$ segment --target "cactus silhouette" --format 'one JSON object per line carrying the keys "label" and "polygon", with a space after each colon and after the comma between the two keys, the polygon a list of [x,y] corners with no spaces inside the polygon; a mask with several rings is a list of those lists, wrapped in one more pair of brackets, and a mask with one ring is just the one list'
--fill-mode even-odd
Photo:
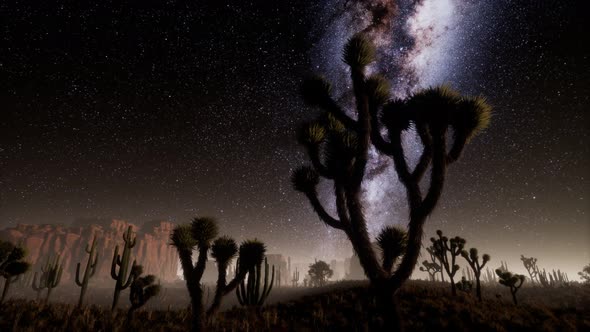
{"label": "cactus silhouette", "polygon": [[[129,226],[127,230],[123,235],[124,245],[122,255],[119,255],[119,246],[117,245],[114,252],[111,267],[111,277],[116,281],[112,305],[111,310],[115,310],[118,302],[121,291],[129,287],[136,277],[133,273],[133,267],[137,265],[135,259],[131,265],[131,269],[129,269],[129,265],[131,250],[136,245],[136,238],[133,233],[132,226]],[[117,274],[117,266],[119,268]]]}
{"label": "cactus silhouette", "polygon": [[98,259],[98,254],[96,251],[96,234],[90,246],[87,243],[85,250],[89,255],[84,273],[84,277],[80,278],[80,273],[81,263],[77,263],[75,282],[81,289],[78,303],[78,307],[82,306],[87,288],[89,279],[93,277],[95,273]]}
{"label": "cactus silhouette", "polygon": [[443,236],[442,230],[437,230],[438,239],[432,238],[430,239],[436,255],[450,279],[451,285],[452,295],[456,295],[456,285],[454,281],[454,277],[456,273],[460,268],[456,263],[456,259],[462,252],[466,242],[464,239],[457,236],[449,240],[446,236]]}
{"label": "cactus silhouette", "polygon": [[59,285],[63,271],[63,267],[60,263],[60,255],[57,255],[54,260],[48,259],[48,260],[44,267],[41,268],[41,273],[37,279],[38,274],[35,272],[33,279],[32,287],[37,293],[37,299],[39,299],[43,289],[47,289],[47,294],[45,300],[46,304],[49,300],[50,296],[53,289]]}
{"label": "cactus silhouette", "polygon": [[300,278],[300,275],[298,269],[296,268],[293,274],[291,282],[293,287],[297,287],[298,286],[298,282]]}
{"label": "cactus silhouette", "polygon": [[[234,240],[225,236],[219,238],[214,241],[218,234],[218,228],[216,219],[206,217],[194,218],[190,224],[182,224],[175,227],[170,237],[171,243],[178,251],[184,278],[191,301],[192,321],[191,325],[192,331],[204,331],[204,307],[203,300],[204,286],[200,283],[205,270],[208,254],[211,248],[213,258],[217,261],[218,277],[214,299],[207,316],[212,316],[218,309],[224,296],[234,290],[245,277],[249,269],[263,261],[265,250],[264,244],[256,240],[248,240],[243,242],[238,249]],[[227,274],[227,266],[238,253],[238,262],[234,278],[228,284],[226,280]],[[199,251],[197,262],[193,265],[192,255],[195,248]]]}
{"label": "cactus silhouette", "polygon": [[[487,126],[490,118],[491,109],[482,97],[463,97],[448,87],[431,88],[417,92],[405,99],[391,99],[389,83],[378,74],[367,78],[365,74],[366,67],[375,60],[376,51],[373,44],[362,34],[356,34],[345,44],[342,60],[349,66],[355,103],[356,117],[352,117],[331,97],[331,85],[323,78],[313,78],[305,81],[301,89],[305,102],[324,111],[316,121],[303,124],[298,132],[298,142],[306,148],[311,165],[299,168],[292,173],[293,188],[305,194],[312,207],[326,225],[344,232],[350,241],[371,284],[380,314],[385,320],[383,330],[395,330],[400,328],[396,311],[395,294],[411,275],[419,258],[424,223],[437,204],[442,193],[447,167],[459,159],[466,145],[472,137]],[[396,270],[387,270],[389,262],[380,260],[373,249],[367,228],[362,189],[371,143],[377,152],[392,159],[398,178],[406,190],[409,209],[409,223],[406,249]],[[414,170],[410,169],[402,142],[402,133],[414,127],[423,146],[422,153]],[[334,196],[337,218],[328,213],[318,198],[317,189],[321,177],[333,181]],[[428,185],[422,184],[424,175],[430,169],[430,180]],[[387,138],[382,137],[382,125]],[[447,151],[448,138],[451,149]],[[450,128],[454,134],[449,137]]]}
{"label": "cactus silhouette", "polygon": [[143,266],[139,265],[135,265],[132,269],[133,269],[132,273],[136,276],[130,287],[130,293],[129,297],[131,305],[128,311],[127,319],[131,320],[133,313],[147,303],[152,298],[160,293],[162,287],[158,284],[155,284],[156,278],[154,275],[141,276],[143,273]]}
{"label": "cactus silhouette", "polygon": [[508,271],[504,271],[500,269],[496,269],[496,273],[499,278],[499,283],[505,286],[510,288],[510,290],[514,304],[516,305],[518,304],[516,296],[517,291],[520,289],[525,281],[525,276],[523,275],[514,274]]}
{"label": "cactus silhouette", "polygon": [[465,250],[461,250],[461,256],[466,259],[473,272],[475,277],[476,283],[476,293],[479,301],[482,301],[481,288],[481,273],[482,269],[491,259],[490,255],[486,254],[482,255],[482,262],[480,265],[479,261],[478,250],[475,248],[470,248],[469,253]]}
{"label": "cactus silhouette", "polygon": [[463,276],[460,281],[456,283],[456,288],[460,291],[467,293],[471,293],[473,286],[472,282],[468,280],[467,279],[467,278]]}
{"label": "cactus silhouette", "polygon": [[3,277],[5,280],[1,298],[0,299],[0,304],[3,303],[7,295],[11,284],[15,282],[25,273],[30,269],[30,263],[23,261],[23,260],[26,255],[25,249],[19,246],[16,246],[9,242],[0,240],[0,277]]}
{"label": "cactus silhouette", "polygon": [[266,258],[264,260],[264,282],[261,284],[262,272],[262,262],[249,270],[247,280],[242,281],[236,290],[236,294],[239,302],[242,306],[254,306],[259,307],[263,305],[271,291],[275,280],[275,268],[273,264],[272,269],[272,273],[269,281],[269,265]]}

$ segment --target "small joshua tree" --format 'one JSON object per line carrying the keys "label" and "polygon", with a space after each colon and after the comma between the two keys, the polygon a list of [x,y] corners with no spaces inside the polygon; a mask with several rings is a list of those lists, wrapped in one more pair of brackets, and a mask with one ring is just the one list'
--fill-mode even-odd
{"label": "small joshua tree", "polygon": [[143,273],[143,266],[139,265],[134,265],[132,273],[136,276],[130,287],[130,293],[129,297],[131,304],[131,306],[128,311],[128,320],[130,321],[135,311],[144,305],[152,298],[158,295],[161,291],[161,287],[159,284],[155,284],[156,278],[154,275],[141,276]]}
{"label": "small joshua tree", "polygon": [[[214,300],[207,313],[209,317],[215,314],[219,309],[223,297],[227,295],[231,292],[237,289],[238,285],[244,282],[246,273],[251,273],[257,267],[259,268],[266,251],[264,244],[256,240],[249,240],[245,241],[240,245],[236,276],[227,284],[225,279],[227,267],[231,259],[235,258],[237,246],[233,240],[228,237],[224,236],[215,241],[212,248],[212,256],[216,260],[218,268],[218,278]],[[268,289],[266,297],[271,290]]]}
{"label": "small joshua tree", "polygon": [[460,281],[456,283],[456,286],[458,290],[466,293],[471,293],[473,286],[471,281],[467,280],[467,278],[463,276]]}
{"label": "small joshua tree", "polygon": [[589,264],[585,266],[584,266],[582,271],[580,272],[578,272],[578,274],[582,280],[584,284],[589,285],[590,285],[590,264]]}
{"label": "small joshua tree", "polygon": [[317,261],[316,259],[315,263],[309,266],[308,276],[309,274],[311,284],[316,286],[324,286],[328,278],[332,277],[333,271],[327,263],[321,260]]}
{"label": "small joshua tree", "polygon": [[[251,267],[260,263],[264,259],[265,247],[263,243],[255,240],[249,240],[242,243],[239,249],[238,262],[234,278],[228,283],[226,283],[227,266],[238,252],[237,246],[233,240],[227,237],[222,237],[214,241],[218,234],[218,228],[216,219],[204,217],[206,218],[194,218],[192,223],[179,225],[175,227],[171,235],[171,243],[178,251],[184,278],[191,299],[192,321],[192,332],[204,331],[204,311],[203,296],[204,286],[200,283],[205,269],[209,250],[214,246],[212,254],[217,261],[218,271],[218,278],[214,300],[208,315],[214,314],[220,305],[222,297],[233,291],[244,278]],[[196,247],[199,252],[196,262],[193,266],[193,251]]]}
{"label": "small joshua tree", "polygon": [[[111,277],[116,281],[115,288],[111,310],[115,309],[117,305],[121,291],[124,290],[130,286],[136,276],[132,272],[135,265],[136,267],[136,263],[135,259],[131,265],[131,269],[129,269],[131,250],[136,244],[136,238],[132,230],[132,226],[129,226],[126,233],[123,234],[124,246],[122,255],[119,255],[119,246],[116,245],[111,266]],[[117,267],[119,267],[119,271],[117,274]]]}
{"label": "small joshua tree", "polygon": [[471,248],[469,253],[465,250],[461,251],[461,256],[466,259],[474,274],[476,282],[476,293],[479,301],[482,301],[481,289],[481,285],[480,281],[482,269],[491,258],[487,253],[482,256],[482,262],[480,265],[479,261],[478,250],[475,248]]}
{"label": "small joshua tree", "polygon": [[0,304],[3,303],[10,287],[10,285],[18,280],[20,276],[29,270],[30,266],[28,262],[23,261],[26,254],[24,248],[10,244],[12,243],[0,240],[0,277],[5,278],[4,286],[0,300]]}
{"label": "small joshua tree", "polygon": [[272,273],[269,281],[269,265],[266,258],[264,260],[264,280],[261,284],[262,272],[262,262],[249,270],[247,280],[242,281],[236,290],[238,301],[242,306],[252,306],[261,307],[264,303],[271,291],[275,280],[275,268],[273,264],[272,269]]}
{"label": "small joshua tree", "polygon": [[[412,274],[419,257],[422,240],[424,223],[436,206],[443,191],[447,167],[459,159],[468,141],[489,123],[491,108],[482,97],[464,97],[447,87],[436,87],[416,92],[405,99],[391,99],[389,82],[379,75],[365,76],[365,68],[374,61],[376,52],[373,44],[360,33],[348,40],[343,52],[343,60],[349,66],[355,103],[355,116],[351,116],[331,97],[331,85],[321,77],[305,81],[302,87],[303,97],[308,104],[320,108],[323,112],[316,121],[304,124],[299,130],[298,139],[307,151],[311,165],[302,167],[293,172],[292,181],[295,189],[305,194],[314,210],[326,225],[344,232],[349,239],[371,284],[378,308],[385,324],[381,329],[392,330],[400,328],[395,295]],[[362,190],[362,186],[368,162],[371,145],[375,147],[377,152],[392,159],[400,181],[406,189],[409,208],[409,223],[406,249],[402,259],[395,270],[388,268],[391,262],[380,260],[373,249],[367,227]],[[412,170],[408,164],[402,141],[402,134],[414,128],[424,148],[417,164]],[[321,177],[333,181],[334,195],[337,217],[333,217],[319,200],[317,189]],[[430,169],[430,180],[428,185],[422,184],[423,176]]]}
{"label": "small joshua tree", "polygon": [[80,295],[78,303],[78,307],[81,307],[83,303],[89,280],[95,275],[98,258],[98,254],[96,251],[96,236],[94,236],[92,243],[89,247],[88,243],[85,250],[89,255],[83,277],[81,280],[80,275],[81,263],[77,263],[75,281],[78,286],[81,287]]}
{"label": "small joshua tree", "polygon": [[435,254],[440,261],[450,279],[451,285],[452,295],[456,295],[456,286],[454,280],[455,273],[461,268],[456,263],[456,258],[462,253],[466,241],[458,236],[449,240],[446,236],[443,236],[442,230],[437,230],[438,239],[431,238]]}
{"label": "small joshua tree", "polygon": [[517,301],[516,294],[523,284],[525,280],[525,276],[523,275],[514,274],[510,272],[501,270],[500,268],[495,271],[499,278],[499,283],[505,286],[510,288],[510,290],[514,304],[517,305]]}
{"label": "small joshua tree", "polygon": [[441,271],[441,266],[434,262],[430,262],[427,260],[422,261],[422,266],[419,267],[420,271],[426,272],[430,275],[429,276],[430,281],[435,281],[435,275]]}

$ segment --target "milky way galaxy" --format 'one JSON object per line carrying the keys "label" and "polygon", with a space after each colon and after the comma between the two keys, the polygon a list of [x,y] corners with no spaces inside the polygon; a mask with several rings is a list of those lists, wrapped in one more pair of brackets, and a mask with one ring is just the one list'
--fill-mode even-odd
{"label": "milky way galaxy", "polygon": [[[340,57],[345,41],[359,31],[369,34],[378,47],[377,61],[367,71],[383,73],[392,83],[392,96],[403,97],[420,88],[447,82],[465,95],[485,94],[495,111],[490,128],[471,141],[461,160],[449,168],[442,199],[424,227],[428,237],[437,229],[467,238],[468,244],[492,255],[494,268],[503,260],[518,267],[520,254],[538,257],[543,266],[569,271],[571,278],[590,258],[588,204],[590,140],[587,128],[590,83],[587,61],[590,44],[579,42],[587,30],[583,11],[569,1],[541,0],[365,0],[285,1],[261,0],[253,1],[210,1],[68,2],[1,2],[0,71],[0,228],[26,223],[80,223],[113,218],[124,219],[139,225],[155,220],[186,222],[196,216],[217,216],[222,232],[240,240],[256,237],[264,240],[270,253],[281,253],[300,263],[351,257],[353,251],[345,235],[322,224],[304,196],[292,189],[290,171],[308,162],[303,149],[295,142],[297,125],[318,115],[318,110],[306,106],[298,93],[302,79],[312,73],[322,74],[332,82],[338,102],[352,111],[349,74]],[[385,224],[407,225],[406,195],[388,158],[379,158],[374,151],[364,185],[369,230],[374,234]],[[422,148],[410,132],[404,138],[409,161],[414,163]],[[321,201],[334,213],[329,180],[320,184]]]}
{"label": "milky way galaxy", "polygon": [[[388,1],[328,1],[320,26],[325,27],[324,32],[316,32],[319,36],[316,46],[312,51],[317,70],[335,84],[335,93],[340,95],[340,101],[351,106],[350,94],[345,94],[350,88],[350,81],[347,76],[347,68],[342,61],[337,61],[348,38],[358,32],[368,34],[376,45],[378,53],[377,61],[368,69],[368,73],[380,72],[393,82],[392,96],[403,98],[417,89],[441,84],[449,83],[449,72],[454,63],[454,52],[460,52],[463,29],[468,29],[478,8],[466,1],[456,0]],[[407,213],[405,205],[405,192],[387,158],[380,157],[373,149],[364,186],[370,233],[376,234],[384,224],[396,223],[405,224]],[[421,151],[421,145],[415,138],[415,133],[405,134],[406,153],[411,164],[417,161]],[[330,188],[322,191],[322,196],[329,196]]]}

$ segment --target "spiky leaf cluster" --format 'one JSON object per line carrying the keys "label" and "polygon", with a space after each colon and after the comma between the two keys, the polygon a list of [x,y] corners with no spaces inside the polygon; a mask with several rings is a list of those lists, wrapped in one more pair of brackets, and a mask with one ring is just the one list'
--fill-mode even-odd
{"label": "spiky leaf cluster", "polygon": [[319,176],[317,172],[311,167],[307,166],[302,166],[294,171],[291,177],[291,181],[295,190],[305,193],[312,191],[314,191],[319,182]]}
{"label": "spiky leaf cluster", "polygon": [[231,238],[227,236],[223,236],[216,239],[213,243],[211,250],[211,254],[214,259],[220,264],[226,264],[237,255],[238,249],[236,242]]}
{"label": "spiky leaf cluster", "polygon": [[386,128],[392,133],[408,130],[413,122],[415,117],[414,113],[411,109],[407,107],[406,101],[401,99],[393,99],[384,105],[381,115],[381,121]]}
{"label": "spiky leaf cluster", "polygon": [[304,80],[301,86],[301,93],[305,102],[310,105],[313,106],[324,104],[325,102],[329,100],[331,91],[331,84],[324,78],[320,76],[314,76]]}
{"label": "spiky leaf cluster", "polygon": [[407,246],[407,232],[399,227],[387,226],[381,231],[377,237],[377,242],[382,252],[384,257],[390,257],[394,259],[400,256],[404,253]]}
{"label": "spiky leaf cluster", "polygon": [[456,136],[459,135],[469,140],[474,136],[489,126],[492,114],[492,107],[489,105],[484,97],[479,96],[477,97],[464,97],[459,102],[455,113],[452,118],[452,125]]}
{"label": "spiky leaf cluster", "polygon": [[343,61],[353,69],[361,69],[365,67],[374,61],[376,52],[375,47],[371,41],[369,41],[365,35],[359,33],[350,38],[346,44],[344,48],[343,55]]}
{"label": "spiky leaf cluster", "polygon": [[173,230],[170,236],[171,244],[179,250],[190,251],[197,245],[197,241],[193,238],[192,233],[192,228],[190,224],[183,224],[181,225],[177,225]]}
{"label": "spiky leaf cluster", "polygon": [[373,103],[377,106],[383,105],[390,97],[391,86],[388,80],[386,80],[383,76],[379,75],[373,75],[367,79],[365,83],[365,88],[368,96],[372,103]]}
{"label": "spiky leaf cluster", "polygon": [[326,135],[326,129],[320,123],[314,122],[304,123],[300,128],[298,132],[298,140],[300,144],[307,146],[314,146],[320,144],[324,139]]}
{"label": "spiky leaf cluster", "polygon": [[526,278],[524,275],[514,274],[508,271],[504,271],[500,269],[496,269],[496,271],[495,271],[499,278],[499,283],[508,287],[515,288],[519,288],[524,282]]}
{"label": "spiky leaf cluster", "polygon": [[255,239],[256,240],[247,240],[243,242],[240,246],[239,251],[239,265],[240,269],[250,270],[248,269],[259,264],[263,261],[266,250],[265,245],[261,242]]}
{"label": "spiky leaf cluster", "polygon": [[196,242],[197,246],[202,247],[209,247],[214,238],[216,238],[218,234],[218,227],[217,222],[214,218],[208,217],[198,217],[194,218],[191,224],[191,228],[192,236]]}

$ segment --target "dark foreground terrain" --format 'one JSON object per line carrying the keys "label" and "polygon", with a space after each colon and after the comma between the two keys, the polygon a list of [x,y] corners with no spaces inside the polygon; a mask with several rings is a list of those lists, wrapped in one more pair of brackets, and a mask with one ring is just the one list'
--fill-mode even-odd
{"label": "dark foreground terrain", "polygon": [[[473,295],[461,294],[453,298],[445,284],[414,281],[404,287],[401,297],[401,310],[406,331],[590,331],[590,288],[576,285],[558,288],[545,288],[529,287],[520,289],[518,307],[512,304],[508,290],[500,286],[486,287],[484,291],[484,301],[480,304]],[[334,284],[321,289],[280,289],[275,295],[274,303],[259,310],[233,307],[221,313],[210,325],[211,330],[218,331],[368,331],[372,321],[381,319],[374,314],[374,305],[367,295],[366,285],[358,282]],[[112,315],[107,305],[92,305],[79,309],[72,305],[61,303],[57,297],[49,305],[41,305],[32,300],[11,299],[0,308],[0,331],[188,331],[191,313],[186,309],[176,309],[168,303],[174,298],[173,293],[183,291],[179,289],[169,289],[168,295],[161,299],[162,305],[157,306],[158,299],[146,310],[137,312],[130,322],[126,321],[126,310],[120,310]],[[126,299],[121,298],[121,307],[125,309]],[[277,302],[277,294],[282,294],[282,302]]]}

